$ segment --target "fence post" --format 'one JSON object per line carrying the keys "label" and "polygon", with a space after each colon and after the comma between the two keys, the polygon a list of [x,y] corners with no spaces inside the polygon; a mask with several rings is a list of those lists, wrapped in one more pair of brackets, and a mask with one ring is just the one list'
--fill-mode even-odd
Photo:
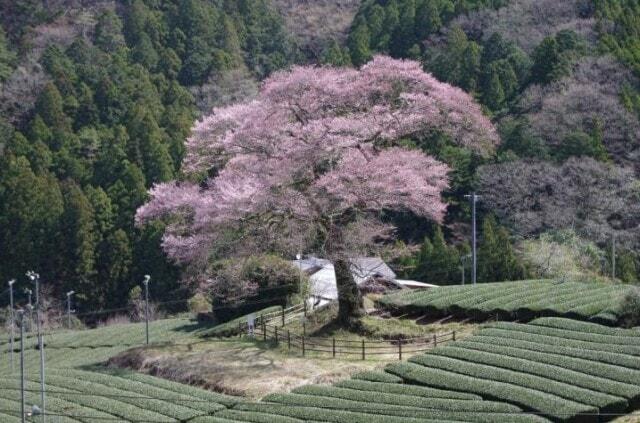
{"label": "fence post", "polygon": [[455,329],[452,333],[452,339],[455,343],[456,339],[456,334]]}
{"label": "fence post", "polygon": [[238,323],[238,335],[241,339],[242,335],[242,325],[240,321]]}
{"label": "fence post", "polygon": [[362,360],[365,360],[365,342],[363,338],[362,343]]}
{"label": "fence post", "polygon": [[275,328],[275,342],[277,346],[279,342],[278,341],[278,328],[277,326],[273,327]]}
{"label": "fence post", "polygon": [[304,316],[306,319],[307,313],[307,302],[305,299],[304,304]]}
{"label": "fence post", "polygon": [[332,338],[332,355],[334,359],[336,356],[336,342],[335,338]]}
{"label": "fence post", "polygon": [[399,361],[402,361],[402,340],[399,339],[398,341],[398,345]]}
{"label": "fence post", "polygon": [[282,308],[282,314],[281,312],[282,320],[282,327],[286,326],[285,325],[285,310],[286,309]]}
{"label": "fence post", "polygon": [[302,323],[303,329],[303,336],[306,336],[306,322],[304,322]]}
{"label": "fence post", "polygon": [[305,336],[303,335],[301,339],[302,343],[301,342],[302,350],[302,355],[304,358],[305,354]]}
{"label": "fence post", "polygon": [[435,333],[433,336],[433,341],[434,347],[437,347],[437,337]]}
{"label": "fence post", "polygon": [[264,318],[262,324],[263,336],[263,340],[266,341],[267,339],[266,323],[264,322]]}
{"label": "fence post", "polygon": [[291,345],[290,330],[287,330],[287,342],[288,350],[292,349],[291,348]]}

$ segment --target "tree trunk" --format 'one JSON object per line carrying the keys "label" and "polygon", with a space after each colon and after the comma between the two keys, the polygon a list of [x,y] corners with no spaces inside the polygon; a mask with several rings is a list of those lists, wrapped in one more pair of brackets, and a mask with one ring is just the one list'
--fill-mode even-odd
{"label": "tree trunk", "polygon": [[364,314],[362,297],[350,270],[349,262],[345,259],[338,259],[334,261],[334,267],[335,271],[339,306],[338,321],[340,324],[349,326],[355,324],[358,318]]}

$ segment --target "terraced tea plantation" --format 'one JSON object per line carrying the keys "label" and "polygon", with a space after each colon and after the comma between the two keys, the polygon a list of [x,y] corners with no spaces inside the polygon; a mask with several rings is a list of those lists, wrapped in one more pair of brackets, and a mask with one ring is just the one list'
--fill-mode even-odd
{"label": "terraced tea plantation", "polygon": [[[56,333],[47,337],[47,422],[85,422],[236,423],[241,422],[264,423],[404,423],[459,422],[499,423],[594,422],[605,421],[640,408],[640,330],[614,328],[587,322],[553,317],[535,319],[528,324],[501,322],[486,324],[469,337],[440,345],[428,353],[388,365],[383,372],[365,372],[332,385],[306,385],[285,393],[270,394],[257,403],[126,370],[101,367],[100,362],[127,348],[141,345],[144,324],[121,325],[86,331]],[[19,423],[20,385],[17,372],[11,373],[8,364],[7,344],[3,343],[0,372],[0,422]],[[210,331],[187,319],[172,319],[152,324],[152,341],[203,342],[199,336]],[[27,354],[26,397],[28,406],[39,403],[38,353],[30,336],[31,347]],[[36,416],[28,421],[41,422]]]}
{"label": "terraced tea plantation", "polygon": [[[439,346],[429,353],[387,366],[384,373],[368,372],[331,386],[312,385],[294,389],[292,393],[268,395],[259,403],[238,403],[229,410],[218,411],[214,416],[232,420],[297,423],[303,421],[343,423],[413,423],[435,421],[500,422],[592,422],[605,421],[640,407],[640,331],[610,328],[595,324],[558,318],[540,318],[530,324],[500,323],[489,325],[465,340]],[[213,418],[198,418],[197,422],[227,422]]]}
{"label": "terraced tea plantation", "polygon": [[628,285],[610,285],[591,283],[560,282],[548,280],[528,280],[530,281],[506,282],[459,286],[447,286],[429,290],[413,291],[404,291],[388,295],[379,300],[378,305],[398,313],[424,314],[432,316],[443,316],[452,315],[482,319],[496,316],[504,320],[518,319],[525,320],[543,316],[553,316],[592,321],[601,324],[614,325],[618,323],[622,316],[620,308],[622,300],[632,287]]}

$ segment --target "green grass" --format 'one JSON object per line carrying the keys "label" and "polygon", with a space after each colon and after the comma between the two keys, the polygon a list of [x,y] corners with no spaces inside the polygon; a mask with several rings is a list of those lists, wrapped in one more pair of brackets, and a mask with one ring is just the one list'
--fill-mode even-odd
{"label": "green grass", "polygon": [[496,316],[504,320],[514,319],[527,320],[544,316],[566,317],[579,320],[592,320],[599,323],[616,324],[622,318],[621,301],[626,293],[632,288],[628,285],[607,285],[596,283],[559,282],[550,280],[529,280],[525,281],[490,283],[476,285],[454,286],[446,286],[435,289],[415,291],[403,291],[387,295],[377,301],[379,306],[399,313],[424,314],[435,316],[454,315],[479,319],[485,319]]}

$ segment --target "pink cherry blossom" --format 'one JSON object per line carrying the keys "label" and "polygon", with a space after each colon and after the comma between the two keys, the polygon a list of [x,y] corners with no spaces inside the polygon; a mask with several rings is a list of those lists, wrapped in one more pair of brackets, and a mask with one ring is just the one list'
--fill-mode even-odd
{"label": "pink cherry blossom", "polygon": [[[318,237],[336,237],[323,245],[336,251],[343,247],[341,230],[352,224],[355,215],[359,222],[377,220],[380,210],[406,210],[439,222],[447,210],[440,193],[448,187],[448,167],[419,150],[405,148],[401,140],[418,138],[436,131],[449,135],[453,142],[480,155],[489,155],[499,141],[494,127],[471,97],[461,90],[440,82],[422,70],[419,63],[378,56],[359,70],[324,67],[298,67],[275,73],[263,83],[259,96],[252,101],[216,109],[195,125],[187,142],[183,170],[188,180],[202,180],[204,175],[215,175],[199,183],[179,182],[157,185],[150,192],[151,200],[137,211],[137,222],[141,224],[151,219],[170,218],[164,241],[165,251],[178,262],[189,264],[206,260],[211,249],[222,244],[249,245],[253,248],[272,249],[286,241],[304,247],[301,243],[318,244]],[[371,224],[362,227],[383,227],[388,234],[388,226]],[[363,243],[370,242],[372,237],[363,237]]]}

